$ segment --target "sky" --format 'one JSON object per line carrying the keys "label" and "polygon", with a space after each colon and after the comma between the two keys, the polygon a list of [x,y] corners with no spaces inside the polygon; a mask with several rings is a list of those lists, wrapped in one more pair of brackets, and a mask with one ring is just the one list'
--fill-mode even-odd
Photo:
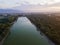
{"label": "sky", "polygon": [[0,8],[11,8],[23,5],[23,4],[28,5],[43,5],[41,6],[47,5],[51,5],[57,3],[59,3],[60,1],[60,0],[0,0]]}

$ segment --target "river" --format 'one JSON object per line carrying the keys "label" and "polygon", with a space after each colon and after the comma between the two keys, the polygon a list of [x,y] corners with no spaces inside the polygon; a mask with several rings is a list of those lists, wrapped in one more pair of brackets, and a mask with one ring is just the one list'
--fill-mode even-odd
{"label": "river", "polygon": [[5,40],[3,44],[4,45],[55,45],[52,43],[50,43],[52,42],[48,40],[45,36],[45,35],[40,34],[40,31],[38,31],[35,25],[31,23],[27,17],[19,17],[17,21],[17,22],[14,23],[10,30],[10,34],[8,36]]}

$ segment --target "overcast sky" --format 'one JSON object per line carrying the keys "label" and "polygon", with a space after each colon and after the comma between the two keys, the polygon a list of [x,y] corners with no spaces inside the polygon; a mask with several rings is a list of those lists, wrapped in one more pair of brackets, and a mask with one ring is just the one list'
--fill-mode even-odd
{"label": "overcast sky", "polygon": [[40,5],[38,4],[43,5],[49,5],[60,2],[60,0],[0,0],[0,8],[10,8],[18,6],[21,6],[23,4],[28,5],[26,4],[33,5]]}

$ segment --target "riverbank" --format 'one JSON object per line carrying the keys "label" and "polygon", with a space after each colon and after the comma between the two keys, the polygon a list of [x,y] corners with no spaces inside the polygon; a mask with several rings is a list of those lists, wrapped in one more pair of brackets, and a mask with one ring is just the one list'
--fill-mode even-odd
{"label": "riverbank", "polygon": [[27,15],[27,18],[40,29],[41,29],[42,32],[51,40],[57,45],[60,45],[60,20],[55,19],[60,17],[58,16],[53,15],[51,16],[42,14],[40,15]]}
{"label": "riverbank", "polygon": [[9,30],[6,35],[2,40],[0,43],[0,45],[3,45],[4,40],[6,39],[9,34]]}
{"label": "riverbank", "polygon": [[0,45],[2,45],[4,41],[8,35],[10,31],[11,26],[12,26],[17,19],[19,17],[12,16],[8,16],[10,17],[5,17],[1,19],[0,20],[1,20],[0,23]]}

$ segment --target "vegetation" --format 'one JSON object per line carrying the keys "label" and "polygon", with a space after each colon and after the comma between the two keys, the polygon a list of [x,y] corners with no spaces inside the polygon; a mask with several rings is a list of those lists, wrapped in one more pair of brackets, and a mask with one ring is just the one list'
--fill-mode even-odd
{"label": "vegetation", "polygon": [[49,36],[49,40],[50,39],[55,43],[57,44],[55,45],[60,45],[60,15],[58,14],[32,14],[34,15],[30,14],[32,15],[26,15],[30,21],[34,24],[39,28],[40,28],[40,32],[41,30],[48,38]]}
{"label": "vegetation", "polygon": [[4,18],[0,18],[0,40],[1,42],[4,38],[9,32],[10,27],[12,26],[13,22],[17,20],[18,17],[16,16],[6,16],[8,17],[1,16]]}

